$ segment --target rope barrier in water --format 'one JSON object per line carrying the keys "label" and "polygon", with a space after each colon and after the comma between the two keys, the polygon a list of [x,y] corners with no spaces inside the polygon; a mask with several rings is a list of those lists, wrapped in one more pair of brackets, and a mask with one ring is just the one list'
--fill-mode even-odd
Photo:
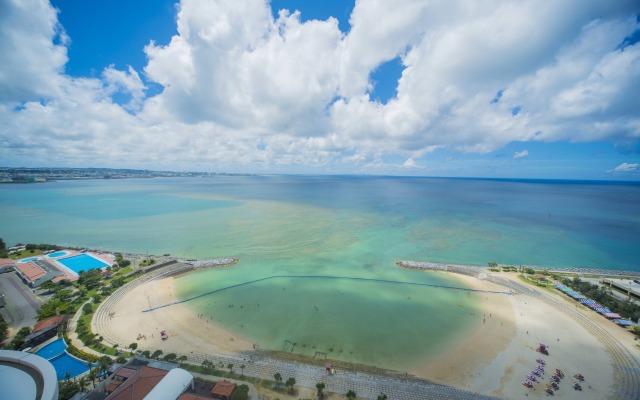
{"label": "rope barrier in water", "polygon": [[175,305],[184,303],[222,291],[260,282],[273,279],[306,279],[310,278],[325,279],[355,280],[360,281],[368,281],[372,282],[409,285],[429,287],[445,289],[494,294],[504,294],[511,295],[511,291],[496,291],[476,289],[423,283],[370,278],[321,275],[274,275],[224,287],[182,300],[151,308],[141,311],[144,312],[149,312]]}

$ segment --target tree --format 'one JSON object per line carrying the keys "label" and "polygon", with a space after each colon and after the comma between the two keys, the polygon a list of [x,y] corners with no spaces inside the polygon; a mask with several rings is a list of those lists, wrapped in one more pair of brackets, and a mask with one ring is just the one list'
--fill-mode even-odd
{"label": "tree", "polygon": [[245,367],[245,366],[243,363],[240,367],[241,371],[241,376],[245,376],[243,374]]}
{"label": "tree", "polygon": [[102,371],[107,370],[112,363],[112,360],[107,356],[103,356],[98,359],[99,370]]}
{"label": "tree", "polygon": [[46,281],[48,282],[44,282],[39,288],[46,291],[46,293],[51,293],[51,292],[56,290],[59,286],[53,282],[51,281]]}
{"label": "tree", "polygon": [[58,384],[58,399],[69,399],[75,395],[80,389],[80,385],[78,383],[71,381],[60,381]]}
{"label": "tree", "polygon": [[1,316],[0,317],[0,343],[4,342],[8,335],[8,324],[3,320]]}
{"label": "tree", "polygon": [[91,314],[93,311],[92,307],[90,303],[85,303],[82,309],[84,314]]}
{"label": "tree", "polygon": [[214,369],[214,363],[209,360],[205,360],[202,362],[202,366],[204,370],[208,373],[211,373]]}
{"label": "tree", "polygon": [[282,383],[283,378],[282,377],[280,373],[279,372],[274,374],[274,379],[276,383],[276,387],[279,387]]}
{"label": "tree", "polygon": [[97,377],[99,373],[98,369],[96,368],[90,368],[88,375],[88,378],[91,379],[92,382],[95,388],[95,380]]}
{"label": "tree", "polygon": [[6,249],[6,244],[2,238],[0,238],[0,250],[2,250]]}
{"label": "tree", "polygon": [[185,355],[183,355],[179,357],[178,356],[177,361],[180,363],[182,363],[187,360],[187,356]]}
{"label": "tree", "polygon": [[629,330],[635,335],[640,335],[640,325],[635,325]]}
{"label": "tree", "polygon": [[155,358],[156,360],[162,353],[163,355],[163,351],[159,349],[155,351],[153,351],[155,352],[151,354],[151,358]]}
{"label": "tree", "polygon": [[138,348],[138,344],[134,342],[135,343],[132,343],[127,347],[133,350],[134,351]]}
{"label": "tree", "polygon": [[177,357],[178,356],[174,353],[170,353],[166,355],[165,354],[164,360],[168,362],[170,362],[174,361]]}
{"label": "tree", "polygon": [[249,388],[246,384],[242,384],[238,386],[237,386],[233,393],[232,392],[231,400],[247,400],[249,397]]}
{"label": "tree", "polygon": [[356,393],[352,390],[350,390],[346,393],[346,397],[349,399],[355,399],[356,397]]}
{"label": "tree", "polygon": [[83,273],[79,277],[77,282],[82,285],[84,285],[89,291],[100,286],[102,279],[102,275],[99,269],[94,269]]}
{"label": "tree", "polygon": [[295,393],[294,392],[294,386],[296,383],[296,382],[295,378],[291,377],[286,381],[285,385],[288,387],[288,392],[291,394]]}
{"label": "tree", "polygon": [[230,364],[227,365],[228,370],[229,368],[230,373],[233,373],[233,367],[234,365],[230,363]]}
{"label": "tree", "polygon": [[318,399],[322,399],[323,395],[323,391],[325,387],[325,384],[321,382],[316,384],[317,391],[317,395]]}
{"label": "tree", "polygon": [[84,391],[88,385],[88,381],[86,377],[84,376],[83,376],[78,380],[78,383],[79,391],[85,392]]}
{"label": "tree", "polygon": [[383,393],[384,394],[379,395],[377,398],[377,400],[387,400],[387,395]]}

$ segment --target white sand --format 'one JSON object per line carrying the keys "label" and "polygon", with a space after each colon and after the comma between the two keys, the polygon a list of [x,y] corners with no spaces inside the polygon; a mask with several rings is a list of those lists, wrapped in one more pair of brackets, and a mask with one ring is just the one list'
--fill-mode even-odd
{"label": "white sand", "polygon": [[[481,294],[481,307],[486,316],[485,322],[478,325],[467,338],[446,354],[436,359],[426,360],[408,371],[417,376],[476,392],[507,398],[535,398],[547,396],[544,390],[555,367],[563,370],[565,375],[556,394],[565,399],[596,399],[607,398],[614,385],[613,369],[610,359],[603,346],[593,335],[567,315],[542,301],[522,294],[508,295]],[[176,305],[148,313],[141,313],[144,309],[176,301],[173,291],[173,278],[167,278],[142,285],[125,296],[118,305],[118,310],[111,321],[112,336],[123,346],[137,342],[140,349],[153,351],[160,348],[164,354],[172,352],[183,354],[190,352],[231,354],[253,348],[251,343],[200,318],[184,305]],[[593,312],[584,309],[585,314],[600,324],[628,346],[633,346],[631,335]],[[535,390],[526,388],[521,384],[537,364],[535,360],[541,356],[547,361],[544,379],[534,385]],[[489,290],[506,290],[496,284],[461,275],[454,275],[474,288]],[[576,392],[572,387],[575,373],[584,374],[583,392]],[[534,350],[541,342],[550,346],[550,356],[541,355]],[[171,338],[161,341],[160,330],[166,330]],[[515,274],[501,274],[517,281]],[[570,303],[565,297],[552,295],[562,301]],[[145,337],[137,341],[139,334]]]}
{"label": "white sand", "polygon": [[[190,352],[229,354],[253,348],[251,343],[200,318],[184,305],[179,304],[156,311],[143,313],[142,310],[176,301],[173,291],[173,278],[166,278],[161,280],[154,281],[141,285],[130,292],[120,301],[116,312],[111,320],[112,338],[117,340],[122,345],[127,346],[131,343],[137,342],[140,350],[162,350],[164,354],[172,353],[183,354]],[[168,340],[163,341],[160,334],[163,329],[170,336]]]}

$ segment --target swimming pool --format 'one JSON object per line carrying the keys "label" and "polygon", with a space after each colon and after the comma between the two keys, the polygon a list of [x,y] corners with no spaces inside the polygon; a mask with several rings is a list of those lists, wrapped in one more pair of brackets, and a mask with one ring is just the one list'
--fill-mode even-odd
{"label": "swimming pool", "polygon": [[65,351],[67,346],[63,339],[59,338],[53,342],[48,344],[36,352],[36,355],[40,356],[50,361],[56,371],[58,381],[59,380],[65,380],[67,377],[72,378],[84,373],[89,370],[89,364],[79,359],[72,356]]}
{"label": "swimming pool", "polygon": [[65,352],[67,346],[62,338],[60,338],[55,341],[48,344],[37,351],[35,354],[49,360]]}
{"label": "swimming pool", "polygon": [[26,258],[19,261],[21,263],[25,263],[37,260],[40,258],[37,257],[28,257],[30,258]]}
{"label": "swimming pool", "polygon": [[98,259],[87,254],[79,254],[71,257],[63,258],[55,260],[60,263],[66,267],[77,273],[81,271],[86,271],[98,268],[103,268],[108,266],[108,264]]}
{"label": "swimming pool", "polygon": [[55,258],[64,256],[70,253],[66,252],[67,251],[57,251],[59,252],[52,253],[47,256],[47,257],[51,258]]}
{"label": "swimming pool", "polygon": [[65,352],[54,359],[49,360],[54,367],[56,371],[58,381],[67,379],[67,373],[69,378],[75,377],[84,373],[90,369],[87,363],[68,354]]}

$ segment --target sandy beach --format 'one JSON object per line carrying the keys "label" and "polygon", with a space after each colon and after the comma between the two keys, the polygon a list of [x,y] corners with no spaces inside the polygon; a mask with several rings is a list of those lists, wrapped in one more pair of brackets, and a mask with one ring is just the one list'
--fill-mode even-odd
{"label": "sandy beach", "polygon": [[[110,325],[113,339],[126,346],[132,343],[138,343],[139,349],[153,351],[160,349],[165,354],[171,353],[184,354],[189,352],[229,354],[252,349],[252,343],[212,324],[206,319],[200,317],[182,304],[174,305],[154,312],[142,313],[146,309],[176,301],[173,289],[173,277],[151,281],[132,290],[118,303],[117,310],[110,320]],[[166,340],[162,340],[160,332],[164,330],[170,338]]]}
{"label": "sandy beach", "polygon": [[[533,398],[546,397],[545,387],[557,367],[566,374],[555,394],[566,399],[594,399],[607,398],[614,386],[614,371],[610,357],[602,343],[581,325],[562,311],[537,298],[516,292],[512,295],[480,294],[480,307],[484,315],[483,321],[472,330],[467,337],[441,356],[424,360],[407,371],[418,377],[488,395],[506,398]],[[188,352],[230,354],[253,349],[252,343],[211,323],[195,314],[184,305],[176,305],[149,313],[141,313],[145,309],[175,301],[172,277],[146,283],[132,290],[118,302],[117,310],[110,320],[110,337],[125,346],[135,341],[142,350],[162,349],[163,353],[189,354]],[[559,295],[548,293],[554,298],[576,308],[627,345],[634,345],[629,334],[605,319],[576,305]],[[474,289],[505,291],[504,287],[491,282],[464,275],[451,274]],[[526,388],[521,384],[537,365],[536,359],[541,357],[546,360],[545,373],[531,389]],[[575,391],[572,386],[577,380],[572,376],[580,372],[585,378],[582,391]],[[543,355],[535,351],[540,342],[549,345],[549,356]],[[164,329],[170,338],[162,341],[160,333]],[[515,274],[501,276],[520,282]]]}

